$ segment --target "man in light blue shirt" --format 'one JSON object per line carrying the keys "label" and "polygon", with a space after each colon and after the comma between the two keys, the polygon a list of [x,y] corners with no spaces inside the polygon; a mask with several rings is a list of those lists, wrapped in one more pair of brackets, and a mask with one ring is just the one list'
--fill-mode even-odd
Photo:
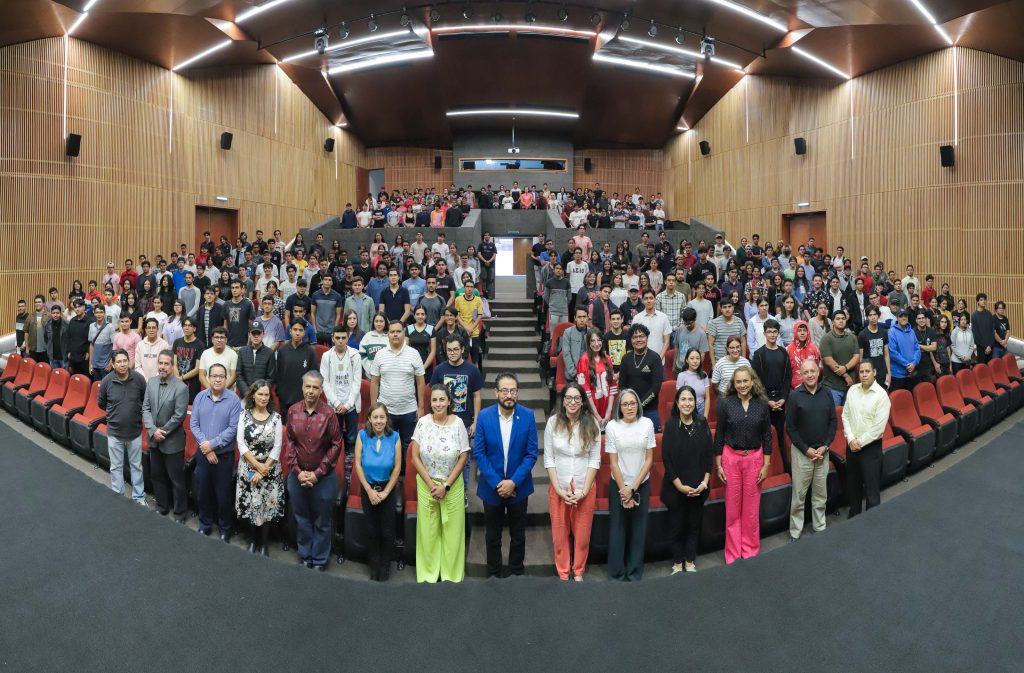
{"label": "man in light blue shirt", "polygon": [[198,489],[199,532],[204,535],[210,535],[214,521],[218,524],[220,539],[225,542],[230,541],[234,519],[234,498],[235,494],[233,453],[236,443],[236,434],[241,408],[240,400],[236,394],[226,388],[227,370],[223,365],[217,363],[211,366],[207,375],[211,386],[197,395],[193,403],[190,427],[198,446],[196,454],[196,476]]}

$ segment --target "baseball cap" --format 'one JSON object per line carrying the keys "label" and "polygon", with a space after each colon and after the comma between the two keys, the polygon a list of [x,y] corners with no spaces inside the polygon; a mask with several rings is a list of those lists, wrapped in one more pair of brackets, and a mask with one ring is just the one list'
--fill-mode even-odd
{"label": "baseball cap", "polygon": [[264,332],[264,328],[262,323],[258,321],[254,321],[249,329],[250,333],[257,332],[262,333]]}
{"label": "baseball cap", "polygon": [[639,292],[639,288],[635,286],[632,286],[628,288],[628,292],[631,293],[635,292]]}
{"label": "baseball cap", "polygon": [[899,309],[897,312],[897,317],[905,316],[909,315],[908,311],[904,309]]}

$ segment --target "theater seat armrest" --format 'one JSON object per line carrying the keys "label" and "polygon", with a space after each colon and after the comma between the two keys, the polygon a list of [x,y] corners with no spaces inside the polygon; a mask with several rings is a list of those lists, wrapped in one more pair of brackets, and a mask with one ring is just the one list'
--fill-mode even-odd
{"label": "theater seat armrest", "polygon": [[923,423],[924,423],[930,427],[934,430],[939,430],[940,424],[937,420],[925,417],[920,417]]}
{"label": "theater seat armrest", "polygon": [[962,415],[960,409],[949,407],[943,405],[941,408],[946,413],[948,413],[958,418]]}
{"label": "theater seat armrest", "polygon": [[25,383],[23,384],[15,385],[10,388],[14,391],[24,390],[29,387],[30,383]]}
{"label": "theater seat armrest", "polygon": [[998,395],[995,391],[991,391],[979,388],[980,392],[984,395],[986,395],[991,398],[994,399],[998,397]]}
{"label": "theater seat armrest", "polygon": [[962,398],[968,403],[977,407],[981,407],[983,403],[980,399],[967,397],[965,396]]}
{"label": "theater seat armrest", "polygon": [[997,388],[1003,390],[1008,391],[1012,391],[1014,387],[1008,384],[1006,384],[1000,383],[996,383]]}
{"label": "theater seat armrest", "polygon": [[895,435],[897,435],[909,444],[913,440],[913,436],[911,432],[906,429],[900,427],[892,424],[892,429]]}
{"label": "theater seat armrest", "polygon": [[844,457],[839,455],[834,451],[829,451],[829,455],[830,461],[838,467],[845,466],[846,461]]}
{"label": "theater seat armrest", "polygon": [[106,416],[101,416],[89,422],[87,427],[90,431],[94,431],[101,424],[106,422]]}
{"label": "theater seat armrest", "polygon": [[70,408],[64,410],[64,416],[69,419],[80,413],[81,413],[85,410],[85,406],[81,406],[79,407]]}
{"label": "theater seat armrest", "polygon": [[1024,377],[1020,377],[1009,375],[1008,376],[1008,377],[1011,381],[1016,382],[1022,384],[1024,384]]}
{"label": "theater seat armrest", "polygon": [[40,390],[38,391],[30,392],[26,395],[28,399],[33,399],[41,395],[46,391],[44,390]]}
{"label": "theater seat armrest", "polygon": [[63,398],[55,398],[53,399],[49,400],[40,403],[43,404],[44,408],[48,410],[54,406],[61,403],[63,400]]}

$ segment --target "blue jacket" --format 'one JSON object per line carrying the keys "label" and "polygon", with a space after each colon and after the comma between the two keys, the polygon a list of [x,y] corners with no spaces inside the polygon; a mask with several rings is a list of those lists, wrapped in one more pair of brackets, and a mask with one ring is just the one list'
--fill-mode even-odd
{"label": "blue jacket", "polygon": [[[483,502],[495,506],[520,502],[533,493],[532,471],[538,456],[538,441],[535,416],[532,410],[518,404],[515,408],[506,470],[499,420],[499,408],[496,404],[482,410],[478,416],[473,451],[480,473],[478,482],[477,495]],[[515,498],[503,499],[496,492],[497,484],[506,479],[510,479],[517,485]]]}
{"label": "blue jacket", "polygon": [[891,366],[891,377],[896,378],[908,378],[907,366],[912,363],[915,367],[919,364],[921,357],[921,350],[913,330],[908,323],[905,329],[901,328],[899,324],[895,322],[889,330],[888,335]]}

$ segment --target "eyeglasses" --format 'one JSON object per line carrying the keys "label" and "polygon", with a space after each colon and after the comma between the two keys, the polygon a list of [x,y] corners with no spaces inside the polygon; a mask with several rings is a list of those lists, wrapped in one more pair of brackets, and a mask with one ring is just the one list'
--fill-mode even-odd
{"label": "eyeglasses", "polygon": [[575,395],[565,396],[563,400],[567,403],[577,403],[577,404],[582,402],[582,397]]}
{"label": "eyeglasses", "polygon": [[638,406],[638,402],[634,401],[624,401],[620,403],[621,408],[622,407],[627,407],[629,408]]}
{"label": "eyeglasses", "polygon": [[502,395],[507,396],[514,396],[518,394],[518,389],[506,388],[500,388],[497,392]]}

